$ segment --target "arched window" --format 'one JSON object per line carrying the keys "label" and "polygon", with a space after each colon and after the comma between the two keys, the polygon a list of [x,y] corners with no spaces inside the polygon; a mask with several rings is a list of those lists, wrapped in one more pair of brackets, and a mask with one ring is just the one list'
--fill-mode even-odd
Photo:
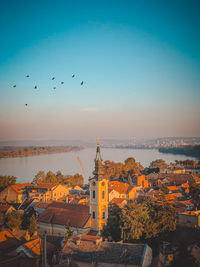
{"label": "arched window", "polygon": [[103,212],[102,215],[102,219],[105,219],[105,212]]}
{"label": "arched window", "polygon": [[103,189],[102,194],[102,199],[106,198],[105,197],[105,191]]}
{"label": "arched window", "polygon": [[106,183],[102,182],[102,186],[106,185],[104,184]]}
{"label": "arched window", "polygon": [[93,199],[95,199],[95,191],[93,189]]}
{"label": "arched window", "polygon": [[97,183],[93,182],[93,186],[97,185],[95,184]]}
{"label": "arched window", "polygon": [[95,212],[93,210],[92,214],[92,218],[95,219]]}

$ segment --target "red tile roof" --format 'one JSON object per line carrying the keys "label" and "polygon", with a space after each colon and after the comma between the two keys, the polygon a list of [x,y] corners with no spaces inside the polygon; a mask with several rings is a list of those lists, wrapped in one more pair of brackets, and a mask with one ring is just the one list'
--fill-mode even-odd
{"label": "red tile roof", "polygon": [[89,210],[89,206],[85,205],[77,205],[61,203],[56,202],[51,204],[50,204],[48,208],[39,216],[38,221],[40,222],[49,223],[53,224],[66,225],[68,221],[69,221],[72,227],[84,228],[85,225],[88,221],[90,217]]}
{"label": "red tile roof", "polygon": [[14,190],[12,191],[14,191],[18,194],[22,193],[22,189],[27,186],[31,186],[31,184],[29,183],[21,183],[23,184],[18,184],[10,185],[10,188]]}
{"label": "red tile roof", "polygon": [[47,189],[51,189],[58,186],[60,184],[46,183],[42,183],[44,184],[40,184],[33,187],[36,188]]}

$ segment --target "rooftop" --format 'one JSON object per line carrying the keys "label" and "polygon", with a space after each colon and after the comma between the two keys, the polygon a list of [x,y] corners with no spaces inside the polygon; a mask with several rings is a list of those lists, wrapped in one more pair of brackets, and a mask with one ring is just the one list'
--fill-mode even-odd
{"label": "rooftop", "polygon": [[69,204],[55,202],[55,203],[50,204],[46,210],[39,216],[38,221],[41,222],[54,224],[65,225],[69,221],[72,227],[74,227],[83,228],[88,221],[90,217],[89,210],[89,206],[85,205],[81,205]]}

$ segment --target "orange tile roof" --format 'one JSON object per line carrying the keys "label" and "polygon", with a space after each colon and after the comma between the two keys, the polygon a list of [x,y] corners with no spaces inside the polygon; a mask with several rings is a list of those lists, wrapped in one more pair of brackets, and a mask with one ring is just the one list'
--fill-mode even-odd
{"label": "orange tile roof", "polygon": [[175,186],[167,186],[167,188],[171,191],[175,191],[180,190]]}
{"label": "orange tile roof", "polygon": [[39,256],[41,254],[42,242],[41,238],[38,237],[38,238],[31,240],[24,244],[23,243],[23,247],[27,249],[32,255],[33,256],[37,255]]}
{"label": "orange tile roof", "polygon": [[185,183],[180,186],[185,187],[189,188],[190,187],[188,183]]}
{"label": "orange tile roof", "polygon": [[173,193],[171,194],[166,194],[165,197],[166,200],[173,200],[179,197],[182,197],[182,194],[180,193]]}
{"label": "orange tile roof", "polygon": [[4,212],[7,212],[11,207],[14,211],[15,210],[13,206],[11,205],[5,204],[1,204],[0,207],[0,212],[6,213]]}
{"label": "orange tile roof", "polygon": [[31,184],[29,183],[21,183],[23,184],[18,184],[10,185],[10,189],[11,188],[18,194],[23,193],[21,192],[23,188],[27,186],[31,186]]}
{"label": "orange tile roof", "polygon": [[[38,236],[36,237],[24,244],[22,246],[34,257],[40,256],[43,249],[43,240],[39,237]],[[47,243],[47,252],[50,252],[55,250],[57,248],[54,245],[48,242]]]}
{"label": "orange tile roof", "polygon": [[108,182],[109,186],[109,189],[113,189],[120,193],[121,194],[128,194],[128,192],[130,192],[134,186],[131,186],[127,183],[122,183],[118,181],[110,181]]}

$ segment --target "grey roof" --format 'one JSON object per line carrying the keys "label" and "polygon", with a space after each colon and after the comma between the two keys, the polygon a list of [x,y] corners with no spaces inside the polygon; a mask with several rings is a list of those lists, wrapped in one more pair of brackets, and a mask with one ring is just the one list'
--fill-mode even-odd
{"label": "grey roof", "polygon": [[140,266],[143,259],[143,255],[145,250],[145,244],[130,244],[110,242],[101,242],[97,245],[91,242],[82,241],[78,244],[69,240],[63,247],[63,252],[66,257],[70,255],[74,260],[79,260],[89,262],[95,261],[99,262],[110,263],[127,263],[135,265]]}

